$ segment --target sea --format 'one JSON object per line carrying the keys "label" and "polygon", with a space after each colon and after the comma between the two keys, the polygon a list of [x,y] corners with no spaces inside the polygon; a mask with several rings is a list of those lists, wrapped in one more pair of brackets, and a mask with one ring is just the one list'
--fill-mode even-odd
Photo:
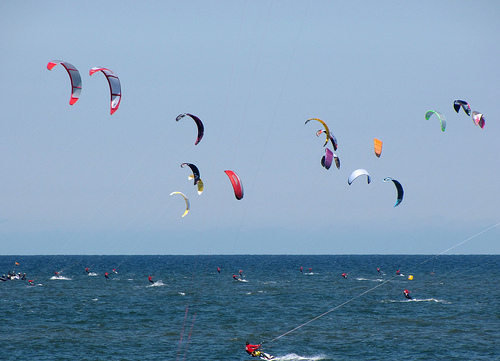
{"label": "sea", "polygon": [[[245,343],[262,344],[262,350],[280,360],[500,360],[500,304],[499,299],[500,255],[303,255],[83,256],[56,255],[52,256],[0,256],[0,274],[26,274],[26,279],[15,279],[0,282],[0,360],[259,360],[245,353]],[[412,299],[405,298],[402,292],[409,289]]]}

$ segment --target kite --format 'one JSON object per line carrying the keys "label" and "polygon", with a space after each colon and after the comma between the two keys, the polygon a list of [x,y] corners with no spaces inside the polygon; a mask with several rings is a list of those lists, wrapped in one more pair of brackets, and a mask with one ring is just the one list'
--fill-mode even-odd
{"label": "kite", "polygon": [[382,149],[382,145],[384,143],[380,140],[376,138],[374,138],[374,151],[376,156],[379,157],[381,156]]}
{"label": "kite", "polygon": [[367,177],[367,181],[368,185],[371,181],[371,178],[367,171],[364,169],[357,169],[351,173],[348,179],[348,184],[351,185],[353,181],[357,178],[362,175],[366,175]]}
{"label": "kite", "polygon": [[476,111],[472,111],[472,118],[475,125],[479,125],[483,130],[485,125],[485,120],[483,114]]}
{"label": "kite", "polygon": [[[334,135],[330,132],[329,136],[330,138],[330,140],[333,146],[335,152],[337,150],[338,146],[337,140]],[[319,137],[321,133],[326,132],[323,130],[319,130],[316,132],[316,136]]]}
{"label": "kite", "polygon": [[47,63],[47,69],[52,70],[57,64],[61,64],[66,70],[70,78],[72,90],[71,92],[71,96],[69,104],[71,105],[75,104],[78,100],[81,92],[82,86],[82,82],[80,74],[78,70],[70,63],[56,60]]}
{"label": "kite", "polygon": [[333,159],[333,154],[331,150],[327,148],[325,150],[325,154],[321,159],[321,165],[328,170],[331,167]]}
{"label": "kite", "polygon": [[190,179],[194,179],[194,185],[196,185],[200,180],[200,173],[196,165],[189,163],[183,163],[182,162],[181,167],[188,166],[191,170],[193,174],[191,177],[191,175],[187,178]]}
{"label": "kite", "polygon": [[460,100],[455,100],[453,105],[456,112],[458,113],[460,109],[461,106],[463,110],[469,117],[471,114],[471,109],[469,105],[466,101]]}
{"label": "kite", "polygon": [[334,159],[337,169],[340,169],[340,160],[338,156],[334,153],[333,155]]}
{"label": "kite", "polygon": [[121,98],[121,86],[120,81],[116,74],[112,71],[108,69],[100,67],[93,67],[89,72],[90,76],[99,71],[101,71],[105,76],[109,84],[111,97],[111,107],[110,114],[113,114],[118,108],[120,104]]}
{"label": "kite", "polygon": [[178,121],[187,115],[188,116],[192,118],[195,122],[197,126],[198,130],[197,141],[196,139],[195,145],[197,145],[201,140],[204,134],[204,127],[202,121],[196,116],[188,113],[184,113],[182,114],[181,114],[176,117],[176,121]]}
{"label": "kite", "polygon": [[402,202],[404,193],[403,188],[400,182],[396,180],[389,177],[387,177],[383,179],[383,182],[392,181],[394,184],[397,190],[397,200],[394,206],[395,207],[399,205]]}
{"label": "kite", "polygon": [[425,115],[426,120],[430,120],[428,119],[434,114],[437,116],[440,121],[441,126],[441,130],[444,132],[446,128],[446,120],[445,116],[441,113],[436,111],[430,110],[431,111],[427,111]]}
{"label": "kite", "polygon": [[179,192],[175,191],[177,192],[173,192],[169,195],[171,196],[175,194],[179,194],[180,195],[184,198],[186,205],[186,209],[182,216],[183,217],[187,215],[189,211],[190,207],[189,199],[181,192]]}
{"label": "kite", "polygon": [[234,192],[236,199],[240,200],[242,199],[244,194],[243,189],[243,187],[239,177],[238,176],[234,171],[229,170],[225,170],[226,175],[228,176],[233,187]]}
{"label": "kite", "polygon": [[[305,124],[312,120],[316,120],[322,124],[324,126],[325,130],[326,140],[324,146],[326,146],[326,145],[330,139],[330,133],[329,129],[327,125],[323,120],[316,118],[311,118],[307,120],[306,120]],[[336,145],[334,143],[333,145],[333,140],[332,143],[333,147],[334,145],[334,149],[336,149]]]}

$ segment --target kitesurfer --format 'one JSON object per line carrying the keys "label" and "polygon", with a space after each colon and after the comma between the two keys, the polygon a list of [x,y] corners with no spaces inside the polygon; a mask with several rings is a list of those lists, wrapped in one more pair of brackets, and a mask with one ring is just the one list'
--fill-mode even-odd
{"label": "kitesurfer", "polygon": [[153,276],[149,276],[148,279],[150,283],[154,284],[154,281],[152,280],[153,278]]}
{"label": "kitesurfer", "polygon": [[89,274],[90,273],[89,268],[85,268],[86,273]]}
{"label": "kitesurfer", "polygon": [[408,294],[410,294],[410,290],[409,292],[406,288],[403,293],[404,293],[405,298],[410,299],[411,301],[412,297]]}
{"label": "kitesurfer", "polygon": [[400,275],[400,270],[399,268],[396,272],[397,275]]}
{"label": "kitesurfer", "polygon": [[261,344],[256,345],[250,344],[247,340],[245,349],[248,354],[254,357],[259,357],[261,353],[262,352],[258,350],[261,346]]}
{"label": "kitesurfer", "polygon": [[104,275],[107,281],[109,278],[109,276],[108,278],[109,274],[108,272],[105,272]]}
{"label": "kitesurfer", "polygon": [[342,277],[345,279],[347,279],[348,275],[348,273],[342,273]]}

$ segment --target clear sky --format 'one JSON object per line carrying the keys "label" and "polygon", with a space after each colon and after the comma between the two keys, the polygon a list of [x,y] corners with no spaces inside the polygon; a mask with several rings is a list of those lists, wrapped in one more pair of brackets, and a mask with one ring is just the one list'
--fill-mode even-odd
{"label": "clear sky", "polygon": [[[165,1],[22,1],[0,1],[0,125],[0,243],[5,254],[437,254],[464,242],[447,253],[500,253],[500,117],[500,21],[499,1],[268,1]],[[321,124],[304,122],[313,116],[324,120],[338,140],[341,168],[327,170],[320,165],[324,141],[315,135]],[[118,112],[109,115],[109,86],[101,73],[89,77],[89,69],[95,66],[110,68],[120,77],[123,97]],[[49,71],[45,67],[50,60],[68,61],[79,69],[84,86],[78,103],[70,107],[70,78],[60,65]],[[468,100],[472,109],[484,113],[487,125],[481,130],[461,110],[458,115],[453,108],[454,99]],[[200,197],[188,178],[189,170],[179,166],[185,162],[197,164],[206,189]],[[196,127],[189,117],[176,122],[176,115],[187,112],[197,115],[205,123],[205,137],[195,147]],[[225,169],[235,170],[242,180],[245,196],[236,201]],[[371,184],[360,178],[348,186],[348,175],[357,168],[365,168],[373,178]],[[395,209],[396,188],[383,177],[399,179],[405,190],[404,201]],[[442,133],[437,118],[424,119],[427,110],[441,111],[447,118],[447,130]],[[191,201],[190,213],[183,219],[184,199],[169,193],[181,190]],[[384,141],[380,159],[373,153],[373,138]]]}

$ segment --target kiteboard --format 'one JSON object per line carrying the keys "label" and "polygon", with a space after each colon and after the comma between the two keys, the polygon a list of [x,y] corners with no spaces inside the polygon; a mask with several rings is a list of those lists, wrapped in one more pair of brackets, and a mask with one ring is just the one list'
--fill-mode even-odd
{"label": "kiteboard", "polygon": [[261,353],[259,357],[260,359],[265,360],[270,360],[275,359],[275,357],[269,354],[262,352]]}
{"label": "kiteboard", "polygon": [[267,353],[260,351],[256,351],[255,354],[256,354],[255,356],[262,360],[271,360],[275,359],[275,357]]}

